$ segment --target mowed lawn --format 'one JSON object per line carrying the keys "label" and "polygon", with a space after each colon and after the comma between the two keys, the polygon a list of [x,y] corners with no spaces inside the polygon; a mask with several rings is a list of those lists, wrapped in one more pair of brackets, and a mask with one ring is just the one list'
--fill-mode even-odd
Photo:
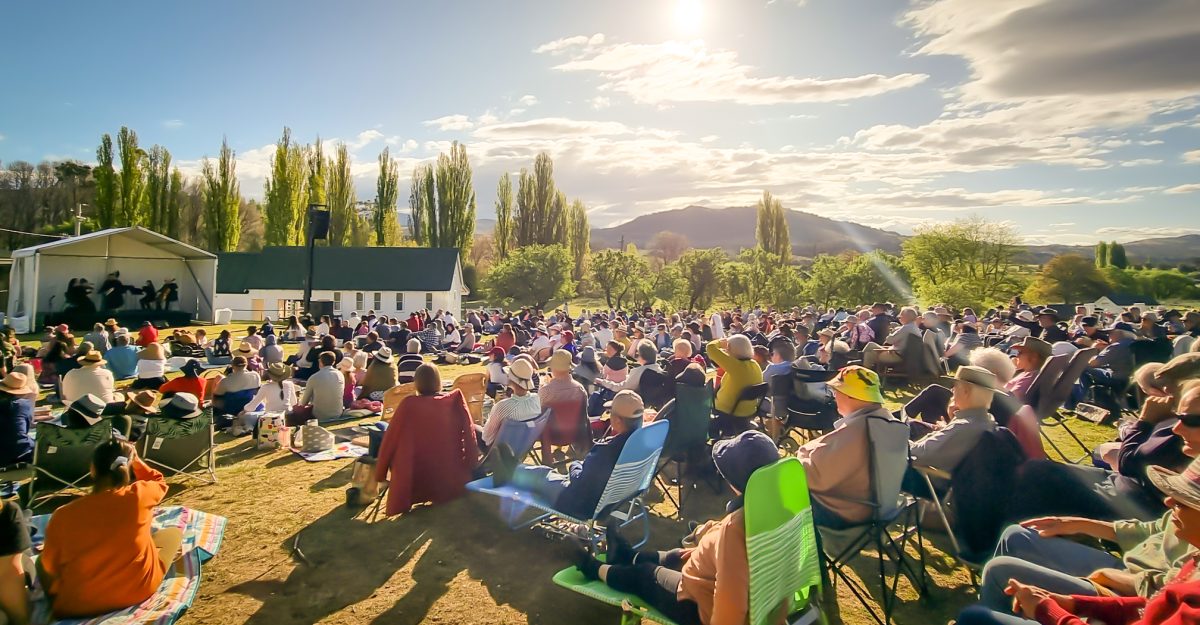
{"label": "mowed lawn", "polygon": [[[345,493],[352,472],[350,460],[310,464],[284,450],[259,451],[250,438],[217,434],[217,485],[202,485],[174,478],[167,503],[197,508],[230,519],[221,552],[204,567],[202,588],[182,624],[330,624],[481,623],[580,624],[619,623],[619,611],[553,585],[552,574],[570,564],[572,545],[531,530],[511,531],[498,520],[496,499],[472,493],[448,505],[419,508],[407,514],[370,523],[345,506]],[[932,594],[919,601],[913,586],[902,580],[895,622],[904,625],[944,624],[975,597],[966,572],[941,550],[946,537],[926,532],[926,561]],[[653,487],[647,498],[654,512],[650,548],[674,547],[687,531],[686,521],[675,518],[675,508]],[[701,485],[687,501],[685,519],[700,521],[721,516],[727,497]],[[836,590],[840,611],[831,621],[865,625],[872,620],[843,585]],[[1090,446],[1113,438],[1115,428],[1074,420],[1070,425]],[[479,366],[442,366],[443,379],[483,369]],[[874,560],[863,558],[855,568],[870,580]],[[1049,434],[1068,450],[1073,444],[1056,427]],[[889,402],[898,406],[906,397],[900,393],[888,393]],[[357,421],[331,426],[334,432],[352,427]],[[205,326],[212,338],[222,327]],[[244,323],[227,328],[244,334]]]}

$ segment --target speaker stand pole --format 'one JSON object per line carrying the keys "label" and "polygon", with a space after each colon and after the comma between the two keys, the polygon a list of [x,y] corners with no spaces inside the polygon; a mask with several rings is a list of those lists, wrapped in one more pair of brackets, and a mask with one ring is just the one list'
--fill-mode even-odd
{"label": "speaker stand pole", "polygon": [[310,204],[307,211],[308,223],[308,265],[307,278],[305,283],[304,304],[304,314],[311,314],[311,306],[314,274],[315,252],[315,242],[316,236],[314,220],[315,213],[326,206],[322,204]]}

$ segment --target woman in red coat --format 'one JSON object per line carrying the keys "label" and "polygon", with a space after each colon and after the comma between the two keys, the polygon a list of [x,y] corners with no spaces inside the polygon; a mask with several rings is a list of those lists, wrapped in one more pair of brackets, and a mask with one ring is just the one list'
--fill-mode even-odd
{"label": "woman in red coat", "polygon": [[420,366],[413,375],[417,395],[404,399],[395,411],[382,441],[376,466],[376,480],[389,483],[386,513],[390,516],[405,513],[417,503],[441,503],[461,496],[478,462],[478,452],[472,421],[463,396],[459,389],[447,394],[442,393],[440,374],[436,366],[427,364]]}

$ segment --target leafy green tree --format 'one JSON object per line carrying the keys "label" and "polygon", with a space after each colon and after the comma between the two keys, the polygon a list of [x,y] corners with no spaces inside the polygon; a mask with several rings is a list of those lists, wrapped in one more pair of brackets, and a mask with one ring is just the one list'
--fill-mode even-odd
{"label": "leafy green tree", "polygon": [[491,270],[485,280],[486,289],[492,296],[506,305],[518,304],[525,305],[531,304],[542,309],[553,300],[568,297],[574,288],[570,275],[572,264],[569,252],[564,245],[534,245],[515,248],[507,258],[498,262]]}
{"label": "leafy green tree", "polygon": [[1114,241],[1109,246],[1109,264],[1119,269],[1126,269],[1129,265],[1125,249],[1123,245]]}
{"label": "leafy green tree", "polygon": [[879,300],[910,302],[914,300],[910,285],[911,280],[899,257],[877,250],[863,254],[854,255],[852,260],[848,263],[840,304],[846,306],[856,306]]}
{"label": "leafy green tree", "polygon": [[518,178],[518,185],[514,218],[514,239],[517,246],[536,244],[554,244],[567,242],[567,221],[565,197],[561,196],[556,188],[553,176],[553,163],[548,153],[543,152],[536,156],[532,175],[523,168]]}
{"label": "leafy green tree", "polygon": [[241,222],[240,210],[241,200],[236,172],[236,162],[234,152],[224,139],[216,166],[206,157],[202,167],[204,214],[207,238],[207,249],[212,252],[225,252],[238,250],[238,246]]}
{"label": "leafy green tree", "polygon": [[118,146],[121,163],[120,181],[121,207],[117,226],[135,226],[142,224],[143,204],[145,197],[145,174],[143,170],[143,163],[147,153],[139,147],[137,133],[123,126],[118,133]]}
{"label": "leafy green tree", "polygon": [[328,245],[332,247],[348,246],[352,244],[352,228],[356,227],[357,213],[355,209],[355,195],[350,167],[350,158],[347,146],[343,143],[338,145],[334,155],[328,162],[328,175],[326,189],[326,197],[330,213]]}
{"label": "leafy green tree", "polygon": [[151,230],[162,233],[167,232],[168,212],[168,206],[170,201],[171,156],[169,151],[161,146],[155,144],[147,154],[145,161],[146,179],[145,193],[147,200],[147,211],[145,223]]}
{"label": "leafy green tree", "polygon": [[399,190],[398,184],[399,176],[398,163],[390,157],[390,150],[386,147],[379,157],[379,175],[377,181],[376,198],[372,218],[376,244],[382,246],[394,246],[399,244],[400,240],[399,225],[397,219],[397,206]]}
{"label": "leafy green tree", "polygon": [[[314,144],[305,147],[302,152],[304,160],[304,170],[307,175],[307,181],[304,185],[307,191],[307,204],[315,204],[322,205],[326,204],[326,178],[328,171],[328,161],[325,156],[322,139],[318,136]],[[305,206],[301,206],[301,210],[297,214],[297,219],[302,220],[306,217]]]}
{"label": "leafy green tree", "polygon": [[118,195],[112,139],[110,135],[106,133],[101,136],[101,143],[97,150],[97,164],[93,170],[93,175],[96,185],[96,194],[94,200],[99,228],[105,229],[113,227],[117,224],[117,205]]}
{"label": "leafy green tree", "polygon": [[464,258],[468,256],[473,240],[476,223],[476,197],[473,187],[472,170],[464,145],[456,141],[451,145],[450,155],[440,154],[437,160],[436,173],[437,205],[437,244],[431,247],[457,247]]}
{"label": "leafy green tree", "polygon": [[[282,136],[278,142],[272,160],[271,171],[265,183],[264,237],[266,246],[301,245],[307,243],[305,193],[304,189],[305,171],[304,149],[292,140],[290,128],[284,127]],[[321,195],[325,191],[322,184]]]}
{"label": "leafy green tree", "polygon": [[593,255],[589,263],[594,283],[604,297],[609,309],[620,309],[625,301],[639,286],[639,282],[645,279],[649,272],[649,267],[645,260],[636,251],[608,249]]}
{"label": "leafy green tree", "polygon": [[915,235],[903,242],[903,265],[910,271],[916,296],[924,303],[943,302],[956,307],[969,306],[977,308],[1004,301],[1023,288],[1015,258],[1020,245],[1012,226],[986,221],[977,217],[948,223],[917,227]]}
{"label": "leafy green tree", "polygon": [[1062,254],[1054,257],[1045,264],[1041,271],[1025,292],[1025,300],[1034,302],[1073,304],[1092,301],[1111,292],[1112,286],[1093,262],[1078,254]]}
{"label": "leafy green tree", "polygon": [[166,213],[167,217],[165,227],[167,236],[177,239],[181,239],[180,225],[182,221],[182,200],[184,181],[181,171],[176,167],[172,170],[168,184]]}
{"label": "leafy green tree", "polygon": [[721,289],[721,269],[727,258],[725,252],[719,248],[710,249],[694,249],[684,252],[676,262],[682,287],[678,297],[672,300],[682,308],[688,310],[705,310],[711,305]]}
{"label": "leafy green tree", "polygon": [[497,258],[502,260],[507,257],[512,245],[513,237],[513,217],[514,201],[511,177],[506,171],[499,180],[495,205],[496,219],[496,225],[494,231],[494,241]]}
{"label": "leafy green tree", "polygon": [[841,304],[845,297],[845,277],[848,272],[851,259],[850,255],[841,255],[837,256],[822,254],[815,257],[811,265],[807,270],[807,279],[804,285],[804,291],[809,301],[822,309]]}
{"label": "leafy green tree", "polygon": [[577,282],[584,278],[587,258],[590,250],[590,229],[585,205],[579,200],[575,200],[571,205],[569,210],[568,231],[568,237],[569,247],[574,265],[571,278]]}
{"label": "leafy green tree", "polygon": [[1103,268],[1109,266],[1109,247],[1107,242],[1101,241],[1095,245],[1095,258],[1094,265],[1098,268]]}
{"label": "leafy green tree", "polygon": [[759,248],[774,255],[778,258],[781,265],[785,265],[789,263],[791,248],[789,228],[786,218],[786,212],[780,200],[774,198],[770,192],[764,191],[756,206],[757,212],[757,223],[756,234]]}
{"label": "leafy green tree", "polygon": [[773,303],[774,294],[770,291],[772,275],[780,265],[779,257],[758,247],[742,250],[735,261],[727,262],[722,269],[724,290],[726,296],[740,306],[748,306]]}

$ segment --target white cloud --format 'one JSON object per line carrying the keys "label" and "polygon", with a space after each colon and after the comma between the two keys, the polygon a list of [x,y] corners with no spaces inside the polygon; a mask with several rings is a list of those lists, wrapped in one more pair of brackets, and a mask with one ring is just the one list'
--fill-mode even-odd
{"label": "white cloud", "polygon": [[538,103],[537,97],[533,95],[525,95],[518,99],[519,104],[526,107],[532,106]]}
{"label": "white cloud", "polygon": [[681,42],[671,41],[654,44],[630,44],[590,45],[563,44],[561,39],[547,44],[534,51],[570,54],[568,60],[554,67],[561,72],[595,72],[604,80],[601,89],[629,94],[637,102],[661,105],[678,102],[722,101],[753,105],[804,102],[833,102],[877,95],[914,86],[925,81],[928,75],[907,73],[890,76],[875,74],[830,79],[786,76],[752,76],[753,67],[740,63],[736,52],[722,49],[708,49],[702,41]]}
{"label": "white cloud", "polygon": [[700,138],[699,141],[702,143],[712,143],[720,138],[716,135],[707,135]]}
{"label": "white cloud", "polygon": [[533,120],[482,125],[472,133],[478,138],[507,138],[511,139],[530,138],[627,135],[633,132],[629,127],[617,122],[587,121],[562,118],[542,118]]}
{"label": "white cloud", "polygon": [[1200,192],[1200,184],[1196,183],[1191,184],[1186,184],[1180,185],[1166,189],[1163,193],[1170,194],[1185,194],[1189,193]]}
{"label": "white cloud", "polygon": [[454,114],[441,117],[423,122],[425,126],[433,126],[443,131],[458,131],[471,129],[474,125],[468,116],[460,114]]}
{"label": "white cloud", "polygon": [[177,129],[183,127],[185,124],[183,120],[179,119],[169,119],[162,122],[162,127],[169,129]]}
{"label": "white cloud", "polygon": [[590,99],[589,101],[592,107],[597,110],[603,109],[608,107],[612,104],[610,98],[603,96],[597,96]]}
{"label": "white cloud", "polygon": [[1181,227],[1125,227],[1105,227],[1097,230],[1095,234],[1105,238],[1113,236],[1117,239],[1126,241],[1144,238],[1181,236],[1191,234],[1200,234],[1200,229]]}
{"label": "white cloud", "polygon": [[412,139],[403,140],[400,136],[388,137],[385,141],[388,145],[397,146],[401,149],[397,150],[402,153],[412,152],[417,149],[419,144],[416,140]]}
{"label": "white cloud", "polygon": [[601,33],[597,33],[589,37],[582,35],[562,38],[543,44],[532,51],[539,54],[547,53],[550,54],[558,54],[571,49],[582,48],[588,48],[600,45],[604,42],[605,36]]}
{"label": "white cloud", "polygon": [[1188,163],[1200,163],[1200,150],[1192,150],[1182,154],[1182,158],[1183,162]]}
{"label": "white cloud", "polygon": [[1140,158],[1138,159],[1133,159],[1120,162],[1121,167],[1132,167],[1150,165],[1155,165],[1163,163],[1162,159]]}
{"label": "white cloud", "polygon": [[358,133],[355,139],[345,142],[349,150],[356,151],[369,144],[384,138],[383,134],[377,130],[372,129]]}

